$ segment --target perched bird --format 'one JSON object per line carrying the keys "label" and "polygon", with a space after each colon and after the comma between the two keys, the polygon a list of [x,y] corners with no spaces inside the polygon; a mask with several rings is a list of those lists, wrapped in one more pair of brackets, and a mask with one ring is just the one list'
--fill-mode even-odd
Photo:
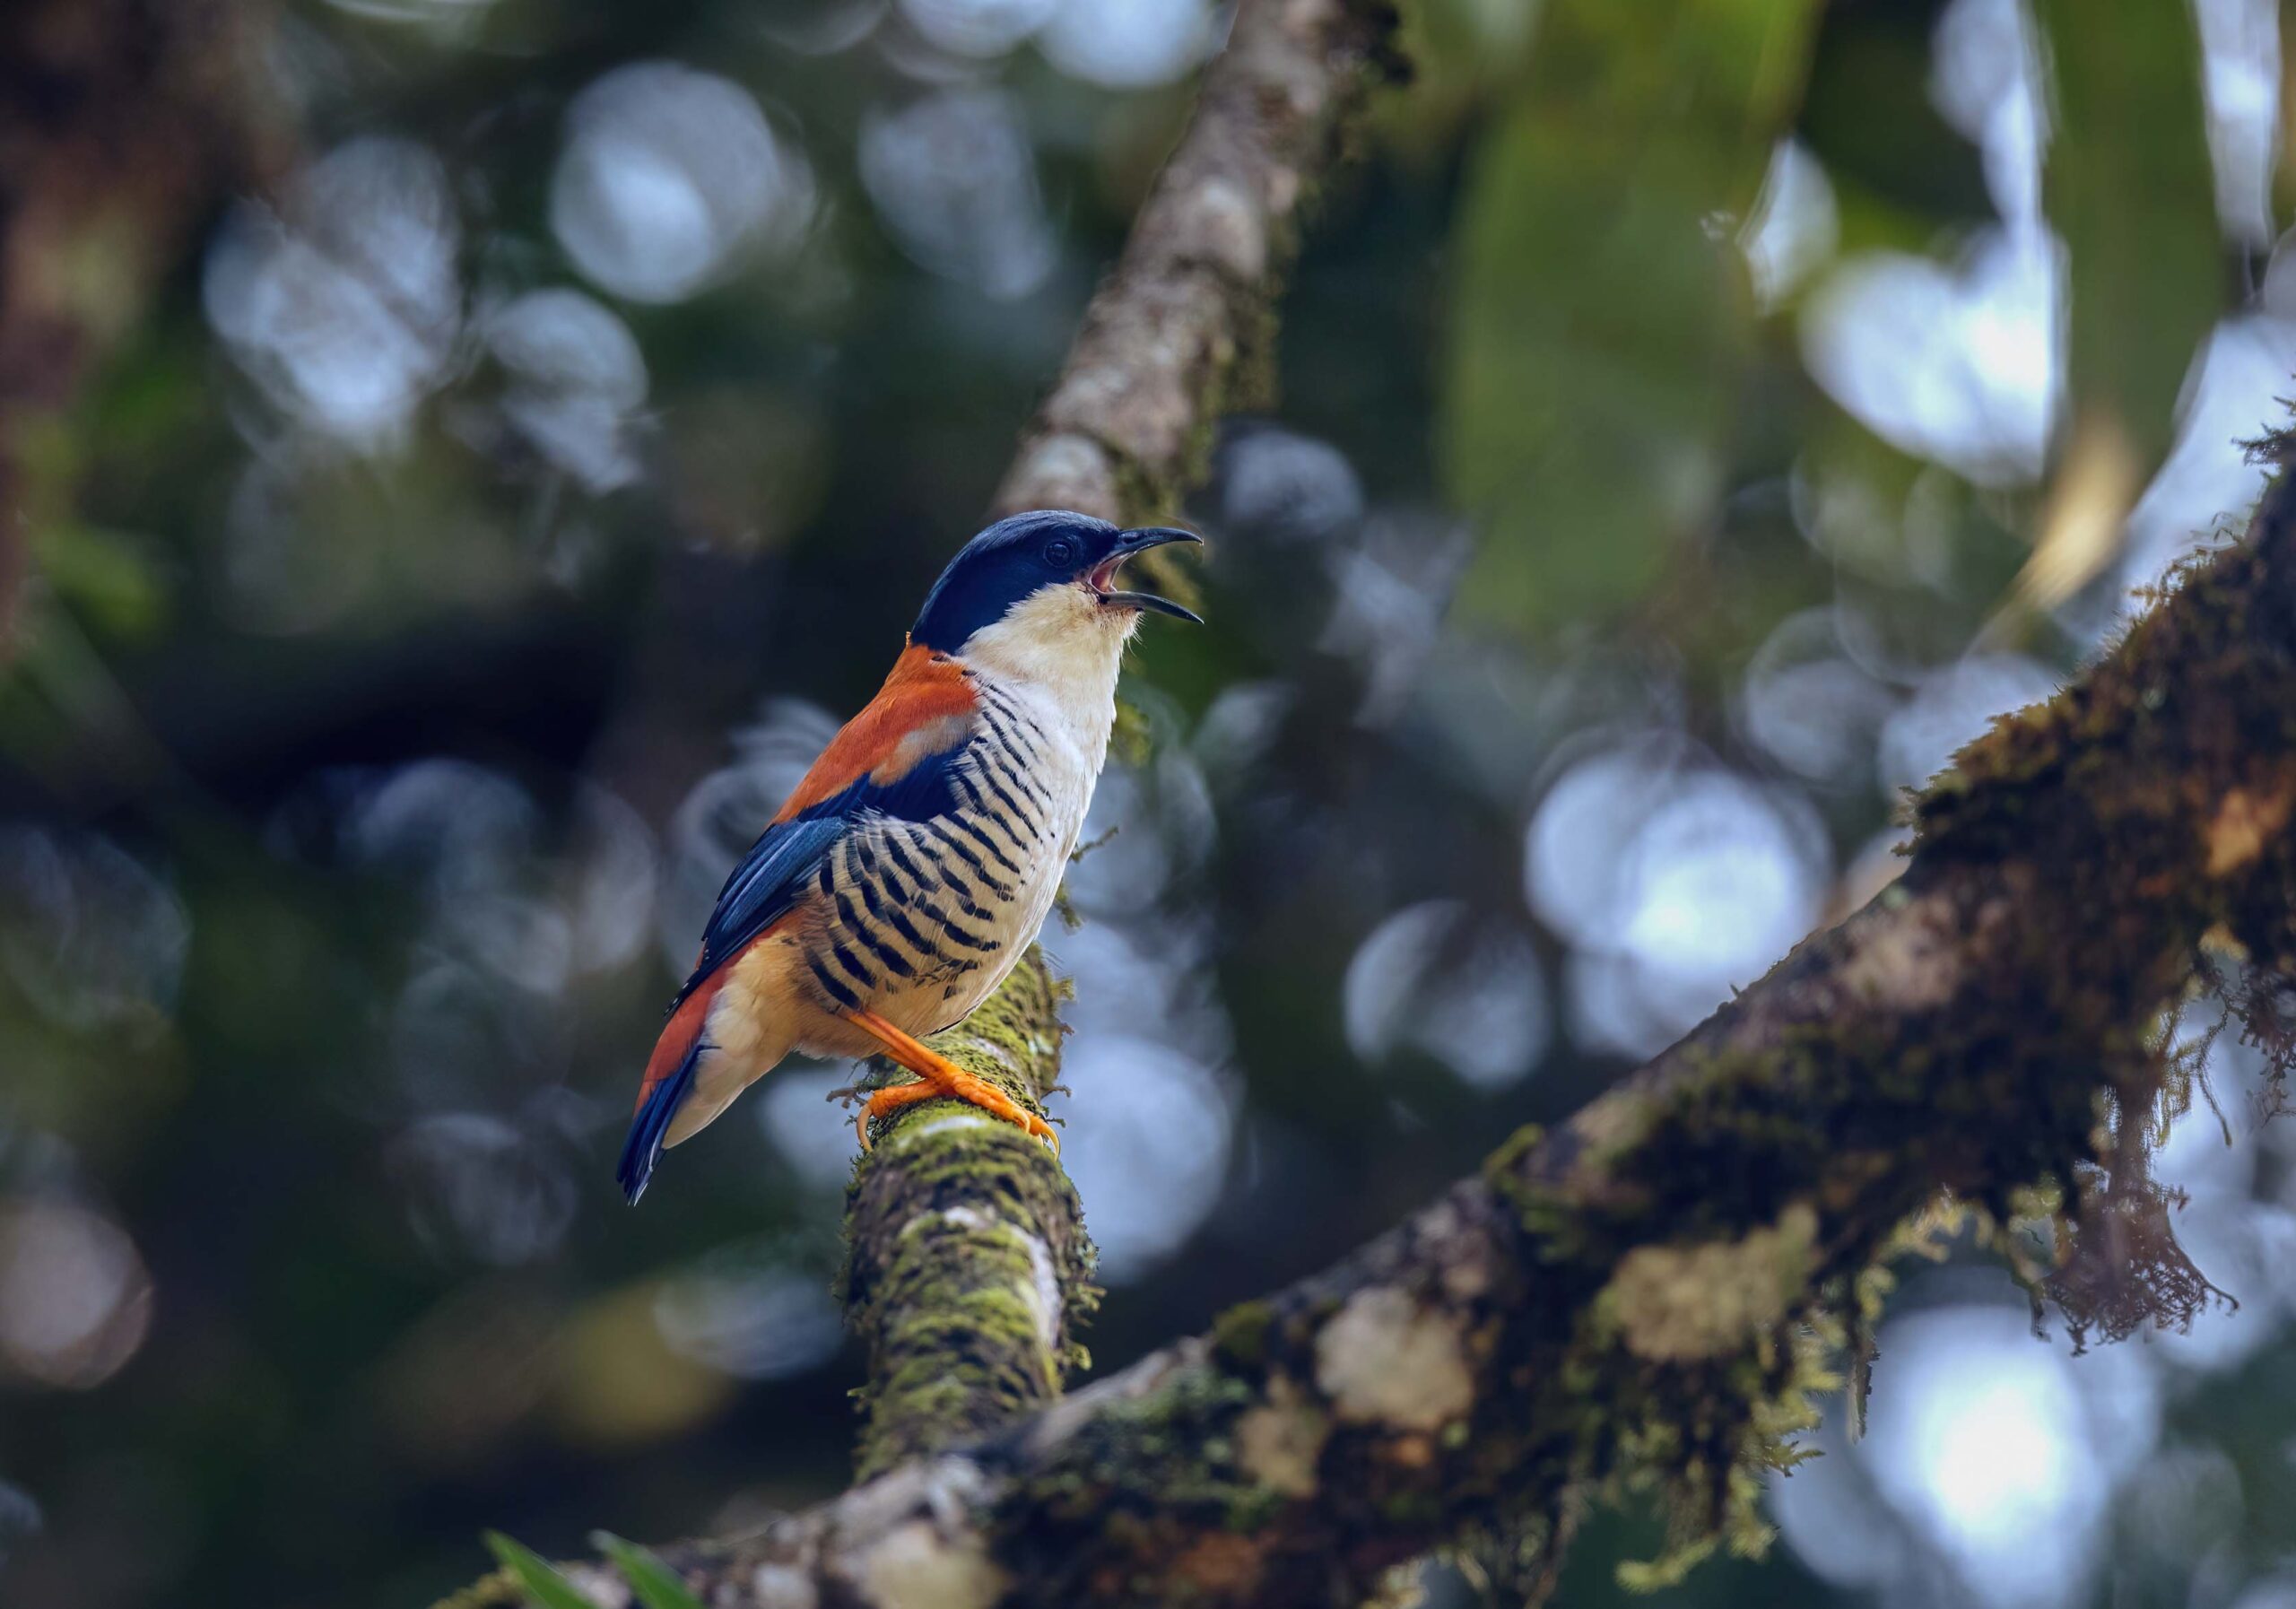
{"label": "perched bird", "polygon": [[821,1057],[886,1056],[923,1081],[877,1091],[857,1123],[865,1146],[868,1120],[918,1100],[944,1096],[970,1101],[1050,1142],[1051,1129],[1004,1094],[918,1041],[967,1016],[1015,966],[1050,909],[1084,820],[1112,732],[1119,659],[1144,610],[1198,620],[1170,599],[1117,587],[1118,570],[1130,556],[1168,543],[1201,541],[1192,532],[1161,527],[1126,530],[1083,514],[1049,510],[1005,518],[972,537],[935,583],[882,690],[835,737],[726,881],[645,1074],[617,1176],[631,1203],[642,1196],[662,1149],[691,1136],[793,1050]]}

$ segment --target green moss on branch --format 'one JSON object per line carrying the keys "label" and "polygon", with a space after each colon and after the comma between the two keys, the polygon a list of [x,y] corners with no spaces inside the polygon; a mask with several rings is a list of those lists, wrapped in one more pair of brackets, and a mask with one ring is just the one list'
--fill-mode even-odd
{"label": "green moss on branch", "polygon": [[[873,1148],[857,1160],[849,1196],[845,1292],[848,1324],[868,1353],[858,1467],[865,1477],[907,1458],[976,1438],[1058,1396],[1065,1370],[1084,1361],[1075,1332],[1098,1297],[1091,1278],[1094,1256],[1073,1187],[1048,1150],[1014,1126],[953,1100],[914,1104],[875,1126]],[[967,1022],[933,1039],[932,1047],[1038,1113],[1058,1076],[1062,1033],[1058,1012],[1067,989],[1035,949]]]}

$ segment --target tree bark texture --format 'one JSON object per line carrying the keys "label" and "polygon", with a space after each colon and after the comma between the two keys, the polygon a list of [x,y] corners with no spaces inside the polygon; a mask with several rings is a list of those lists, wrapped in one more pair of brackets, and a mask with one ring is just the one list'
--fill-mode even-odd
{"label": "tree bark texture", "polygon": [[1092,300],[1057,383],[1041,405],[994,500],[996,513],[1064,507],[1131,526],[1171,518],[1186,491],[1203,479],[1215,428],[1222,416],[1269,400],[1277,300],[1297,248],[1300,210],[1341,159],[1369,89],[1402,68],[1393,43],[1398,19],[1389,0],[1241,0],[1225,48],[1206,73],[1193,117],[1135,219],[1120,258]]}
{"label": "tree bark texture", "polygon": [[[2037,1185],[2111,1203],[2081,1180],[2126,1160],[2118,1137],[2149,1118],[2165,1065],[2159,1035],[2196,972],[2242,959],[2255,1031],[2284,1052],[2287,988],[2296,960],[2296,485],[2279,479],[2239,546],[2197,563],[2122,644],[2057,698],[1997,722],[1918,804],[1912,860],[1901,879],[1839,927],[1814,936],[1692,1034],[1551,1134],[1521,1133],[1438,1202],[1339,1264],[963,1450],[920,1459],[746,1538],[665,1551],[701,1600],[724,1609],[1188,1604],[1283,1606],[1360,1604],[1390,1567],[1439,1546],[1500,1536],[1534,1554],[1591,1500],[1654,1488],[1674,1499],[1683,1562],[1721,1541],[1754,1542],[1757,1483],[1836,1376],[1842,1342],[1872,1320],[1877,1270],[1941,1190],[2005,1219]],[[2113,1235],[2125,1297],[2102,1327],[2187,1311],[2195,1292],[2161,1272],[2144,1238]]]}

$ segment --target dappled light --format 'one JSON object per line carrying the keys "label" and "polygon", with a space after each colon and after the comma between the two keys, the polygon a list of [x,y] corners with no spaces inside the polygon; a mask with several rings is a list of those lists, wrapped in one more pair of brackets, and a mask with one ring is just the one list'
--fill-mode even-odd
{"label": "dappled light", "polygon": [[785,253],[801,239],[813,211],[812,178],[801,154],[777,137],[752,99],[734,82],[667,63],[644,63],[617,69],[585,90],[568,108],[566,141],[550,180],[551,228],[580,273],[608,291],[644,303],[681,301],[728,273],[744,252]]}
{"label": "dappled light", "polygon": [[93,1212],[58,1204],[17,1206],[0,1215],[0,1364],[37,1384],[81,1391],[99,1386],[128,1362],[146,1340],[154,1300],[150,1278],[133,1242],[117,1223]]}
{"label": "dappled light", "polygon": [[233,214],[210,250],[203,285],[209,320],[291,429],[301,427],[362,449],[386,447],[404,438],[416,406],[447,376],[462,322],[462,294],[456,272],[461,231],[445,168],[431,152],[413,141],[372,136],[342,144],[298,176],[278,212],[249,203]]}
{"label": "dappled light", "polygon": [[920,265],[1001,300],[1023,296],[1039,288],[1056,264],[1056,246],[1039,194],[1033,155],[1017,103],[1007,95],[978,90],[949,90],[928,95],[896,110],[881,112],[864,124],[858,152],[861,178],[890,231]]}

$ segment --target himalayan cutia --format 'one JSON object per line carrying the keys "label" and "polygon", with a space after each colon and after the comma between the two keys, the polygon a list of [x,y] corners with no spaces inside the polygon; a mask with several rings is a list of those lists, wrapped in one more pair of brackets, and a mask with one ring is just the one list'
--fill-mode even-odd
{"label": "himalayan cutia", "polygon": [[1049,911],[1084,821],[1111,735],[1120,657],[1144,610],[1196,620],[1178,603],[1116,584],[1123,562],[1148,548],[1201,538],[1173,527],[1126,530],[1082,514],[1048,510],[1007,517],[974,536],[930,590],[882,690],[834,738],[726,881],[645,1074],[617,1177],[633,1203],[644,1191],[662,1149],[691,1136],[792,1052],[826,1057],[887,1057],[919,1079],[872,1095],[858,1126],[915,1101],[952,1096],[1051,1141],[1044,1121],[919,1041],[968,1016],[1016,965]]}

